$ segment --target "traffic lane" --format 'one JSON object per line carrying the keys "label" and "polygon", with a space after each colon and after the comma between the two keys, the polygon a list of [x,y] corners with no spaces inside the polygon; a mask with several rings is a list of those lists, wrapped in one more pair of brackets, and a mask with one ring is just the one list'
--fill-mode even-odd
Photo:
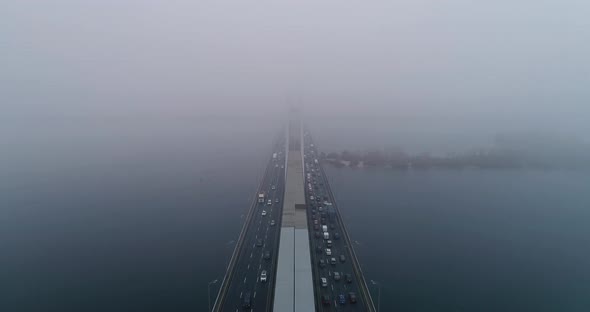
{"label": "traffic lane", "polygon": [[[254,256],[255,250],[253,244],[257,243],[253,239],[256,235],[256,231],[254,228],[260,219],[260,213],[258,204],[248,226],[241,252],[240,252],[234,269],[238,272],[234,274],[233,279],[230,284],[230,288],[227,295],[232,294],[233,300],[231,300],[228,296],[224,305],[224,311],[233,311],[237,307],[239,310],[242,306],[242,296],[245,294],[243,284],[248,283],[248,279],[252,280],[253,276],[247,274],[249,270],[247,266],[251,265],[250,261]],[[263,190],[270,189],[270,181],[272,177],[272,170],[269,171],[269,177],[265,177],[264,185],[261,189]]]}
{"label": "traffic lane", "polygon": [[[270,239],[268,233],[270,226],[270,218],[276,215],[276,210],[273,204],[269,205],[265,205],[258,210],[259,216],[257,220],[256,233],[252,242],[252,248],[250,256],[249,264],[246,268],[245,276],[244,280],[243,293],[250,292],[252,297],[252,308],[255,308],[265,310],[267,301],[267,291],[262,290],[266,287],[260,286],[267,284],[260,281],[260,275],[263,269],[269,271],[270,268],[264,263],[263,256],[264,251],[272,248],[275,241],[271,232]],[[270,187],[267,191],[268,197],[270,199],[274,198],[275,193]],[[258,239],[263,240],[263,246],[255,246]],[[262,210],[266,210],[267,214],[266,216],[262,216]]]}
{"label": "traffic lane", "polygon": [[[268,260],[263,260],[263,255],[264,251],[274,249],[277,242],[276,238],[277,230],[270,228],[277,228],[277,226],[270,226],[270,221],[278,216],[280,209],[280,205],[275,205],[274,199],[280,196],[280,189],[282,188],[277,185],[280,180],[280,173],[276,172],[275,178],[270,185],[275,185],[275,191],[270,187],[266,190],[267,198],[272,200],[270,205],[260,205],[258,210],[259,216],[257,219],[258,224],[252,245],[249,264],[245,268],[246,271],[242,288],[240,294],[240,305],[242,302],[242,297],[246,292],[250,292],[252,297],[252,308],[265,310],[268,299],[268,291],[273,279],[271,273],[273,271],[272,258],[270,265]],[[260,281],[260,275],[263,270],[267,270],[267,282]],[[256,241],[261,238],[263,241],[263,247],[256,246]],[[263,209],[267,212],[267,216],[262,216]]]}
{"label": "traffic lane", "polygon": [[[345,274],[349,273],[354,275],[352,272],[352,264],[345,262],[343,263],[339,261],[338,257],[336,257],[337,261],[337,265],[330,265],[330,274],[332,281],[332,298],[335,307],[339,307],[339,310],[344,307],[351,310],[357,310],[363,305],[359,305],[359,301],[355,304],[350,303],[347,297],[349,292],[353,292],[358,293],[357,285],[354,278],[352,283],[347,283],[345,279]],[[340,294],[345,295],[346,302],[344,305],[340,305],[337,299]],[[337,281],[333,278],[334,276],[334,272],[338,272],[341,276],[339,281]],[[342,246],[335,246],[335,252],[341,252],[341,248],[345,248]]]}
{"label": "traffic lane", "polygon": [[[234,300],[230,300],[230,295],[239,283],[240,278],[243,277],[235,271],[243,272],[243,265],[244,259],[248,251],[252,252],[251,248],[248,248],[248,241],[251,241],[252,231],[252,226],[257,219],[257,207],[254,207],[253,215],[246,228],[243,239],[243,244],[238,252],[235,266],[232,271],[232,280],[229,281],[228,290],[224,302],[222,302],[222,308],[225,309],[229,306],[234,305],[241,307],[241,298],[237,298],[234,295]],[[272,167],[274,162],[270,161],[267,168],[266,173],[261,182],[260,190],[269,189],[269,181],[277,176]],[[230,301],[236,301],[232,305]],[[248,277],[245,277],[247,282]],[[277,146],[280,148],[280,144]]]}
{"label": "traffic lane", "polygon": [[[335,291],[345,292],[343,293],[346,297],[348,292],[355,292],[357,295],[357,303],[353,304],[349,302],[347,297],[347,304],[353,309],[358,309],[359,306],[362,310],[365,306],[363,299],[359,296],[358,277],[354,273],[352,262],[352,256],[348,246],[347,242],[345,238],[341,236],[340,240],[333,240],[334,248],[335,248],[334,252],[339,255],[340,254],[344,254],[346,258],[346,262],[342,263],[341,267],[347,270],[344,274],[348,273],[352,274],[353,278],[353,285],[348,289],[344,286],[334,288],[333,295],[335,296],[339,294]],[[332,231],[338,231],[341,233],[343,232],[338,217],[333,222],[336,228]],[[336,210],[335,202],[333,198],[327,194],[328,198],[333,204]],[[323,183],[328,183],[325,179]],[[340,213],[337,209],[335,213]],[[319,176],[323,178],[322,174]],[[321,191],[324,191],[323,187]],[[336,261],[339,261],[338,257]],[[323,197],[324,192],[322,192]]]}
{"label": "traffic lane", "polygon": [[[354,292],[358,295],[358,287],[355,281],[356,279],[350,259],[350,254],[344,239],[333,239],[333,233],[338,231],[343,232],[337,219],[328,223],[334,223],[335,228],[331,230],[332,241],[331,256],[325,255],[326,242],[322,239],[319,243],[317,239],[312,241],[312,245],[317,246],[321,246],[323,251],[322,256],[316,257],[318,260],[323,258],[327,265],[324,269],[320,268],[320,277],[327,277],[329,285],[327,291],[331,298],[332,303],[331,307],[323,306],[323,310],[329,310],[348,311],[346,310],[357,311],[364,308],[364,306],[357,296],[357,303],[351,304],[347,296],[349,292]],[[338,303],[338,295],[343,294],[346,298],[346,302],[343,306]],[[345,274],[352,274],[353,278],[353,283],[349,284],[345,281]],[[335,272],[340,272],[341,280],[336,282],[333,277]],[[331,266],[330,261],[332,257],[336,258],[337,264]],[[339,257],[343,253],[346,258],[344,263],[340,261]],[[317,190],[317,195],[323,196],[323,190]],[[309,218],[310,225],[313,218]],[[313,264],[319,266],[318,261]],[[321,280],[316,282],[321,285]]]}
{"label": "traffic lane", "polygon": [[[272,204],[270,208],[266,222],[265,245],[263,252],[268,251],[271,253],[271,259],[267,260],[261,258],[261,262],[259,265],[259,276],[263,269],[267,271],[267,283],[260,282],[256,288],[257,300],[265,300],[266,302],[264,306],[265,308],[272,302],[268,296],[272,293],[271,291],[275,281],[274,279],[276,260],[275,252],[278,248],[278,240],[280,228],[277,221],[282,211],[282,207],[283,193],[281,193],[283,189],[283,171],[279,170],[280,166],[276,171],[275,181],[273,183],[276,189],[269,192],[269,198]],[[271,220],[275,220],[275,226],[270,225]],[[279,199],[279,203],[274,202],[277,197]],[[257,309],[261,304],[256,304]]]}

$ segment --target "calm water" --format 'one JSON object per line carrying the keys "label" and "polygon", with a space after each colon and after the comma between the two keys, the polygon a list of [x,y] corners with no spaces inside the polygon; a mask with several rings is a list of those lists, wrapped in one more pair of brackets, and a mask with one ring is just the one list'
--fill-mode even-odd
{"label": "calm water", "polygon": [[[381,282],[381,311],[590,311],[590,182],[590,175],[571,172],[486,171],[423,171],[405,172],[368,169],[364,170],[326,167],[335,194],[351,234],[358,242],[356,247],[366,278]],[[375,301],[379,288],[372,287]]]}
{"label": "calm water", "polygon": [[[242,224],[241,216],[248,208],[257,186],[257,180],[270,152],[271,140],[257,140],[262,136],[276,133],[277,128],[265,128],[248,121],[158,121],[142,124],[128,120],[111,120],[85,127],[77,121],[36,126],[39,131],[24,135],[4,134],[1,138],[3,155],[0,164],[0,311],[206,311],[208,282],[221,277]],[[217,291],[216,284],[212,288],[212,295]]]}
{"label": "calm water", "polygon": [[[267,135],[276,133],[277,127],[264,122],[204,120],[154,120],[143,122],[126,120],[74,121],[37,124],[34,129],[14,127],[1,133],[0,195],[0,311],[204,311],[207,304],[207,282],[221,277],[242,224],[241,215],[246,211],[272,144]],[[569,172],[479,171],[433,171],[409,173],[327,168],[334,190],[354,240],[367,278],[382,282],[381,311],[590,311],[590,200],[588,176]]]}

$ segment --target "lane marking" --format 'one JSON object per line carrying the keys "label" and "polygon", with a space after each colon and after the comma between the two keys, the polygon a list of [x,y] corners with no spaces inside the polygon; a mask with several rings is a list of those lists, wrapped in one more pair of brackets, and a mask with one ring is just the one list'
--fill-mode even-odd
{"label": "lane marking", "polygon": [[244,285],[246,282],[247,276],[246,278],[245,276],[243,283],[244,281]]}
{"label": "lane marking", "polygon": [[250,269],[250,265],[249,263],[247,269],[249,270]]}
{"label": "lane marking", "polygon": [[242,298],[243,294],[243,290],[240,294],[240,298]]}
{"label": "lane marking", "polygon": [[256,298],[256,290],[254,293],[254,298]]}

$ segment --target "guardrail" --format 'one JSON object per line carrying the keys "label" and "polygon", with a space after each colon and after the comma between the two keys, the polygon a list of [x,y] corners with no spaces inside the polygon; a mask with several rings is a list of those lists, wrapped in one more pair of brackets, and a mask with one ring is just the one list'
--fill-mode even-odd
{"label": "guardrail", "polygon": [[258,203],[258,194],[261,193],[265,180],[266,179],[270,168],[272,168],[272,156],[269,160],[257,190],[243,226],[229,263],[223,280],[212,310],[216,312],[221,311],[223,301],[227,292],[227,289],[231,283],[232,278],[235,265],[245,238],[245,234],[249,226],[250,221],[256,210]]}
{"label": "guardrail", "polygon": [[343,234],[348,243],[350,252],[353,257],[353,268],[355,271],[355,273],[360,282],[359,289],[361,291],[364,301],[367,305],[368,311],[376,311],[370,292],[369,293],[368,288],[356,254],[352,245],[352,240],[351,240],[347,230],[345,224],[337,207],[334,196],[328,182],[327,176],[324,171],[322,164],[321,163],[317,165],[321,169],[322,176],[325,182],[325,186],[332,200],[332,203],[336,211],[336,216],[340,223]]}

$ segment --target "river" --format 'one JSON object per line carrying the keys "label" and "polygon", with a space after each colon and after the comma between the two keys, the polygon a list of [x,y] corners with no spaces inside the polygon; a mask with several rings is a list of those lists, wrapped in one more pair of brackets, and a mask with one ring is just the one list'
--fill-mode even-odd
{"label": "river", "polygon": [[[160,117],[152,119],[58,120],[54,122],[5,124],[0,139],[3,150],[0,166],[0,311],[204,311],[207,304],[208,283],[221,278],[270,151],[271,139],[280,124],[263,121],[177,118],[164,120]],[[368,280],[372,279],[382,284],[381,311],[590,311],[590,191],[590,176],[568,171],[401,171],[325,167]],[[212,301],[220,283],[211,284]],[[371,286],[376,302],[378,287]]]}

